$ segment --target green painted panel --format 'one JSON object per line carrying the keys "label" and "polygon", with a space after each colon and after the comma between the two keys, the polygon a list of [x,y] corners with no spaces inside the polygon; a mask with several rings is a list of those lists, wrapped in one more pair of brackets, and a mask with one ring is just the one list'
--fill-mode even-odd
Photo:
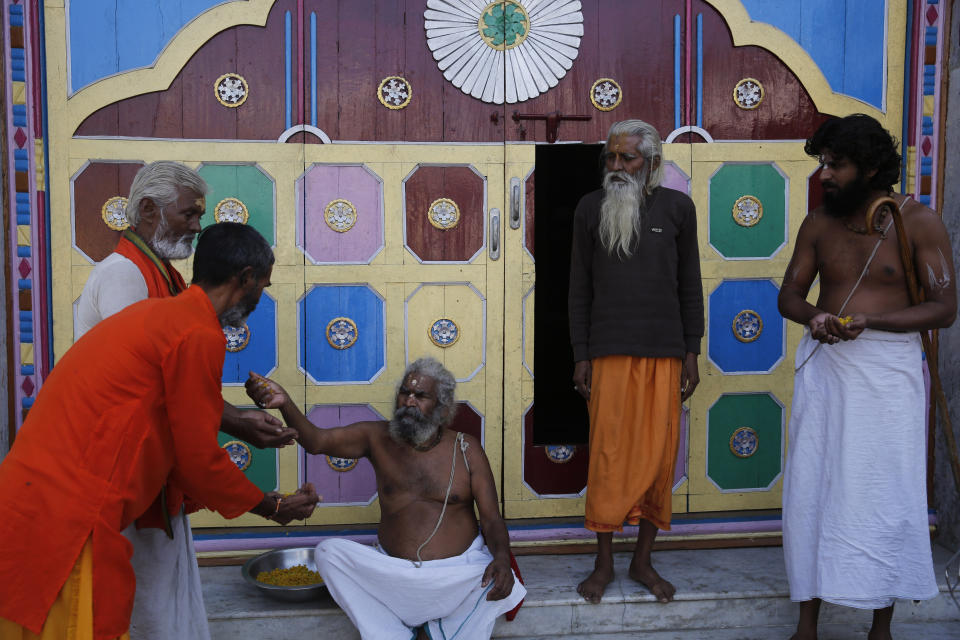
{"label": "green painted panel", "polygon": [[[708,431],[707,474],[722,490],[766,489],[781,471],[783,432],[783,407],[767,393],[723,395],[708,411]],[[740,427],[748,427],[756,432],[757,445],[753,454],[748,457],[739,457],[731,450],[731,438]]]}
{"label": "green painted panel", "polygon": [[[277,449],[273,448],[265,449],[259,449],[249,443],[245,443],[251,452],[251,463],[244,471],[246,477],[260,489],[266,493],[277,489],[278,485],[277,472]],[[221,447],[227,443],[238,439],[219,431],[217,440]]]}
{"label": "green painted panel", "polygon": [[[786,180],[772,164],[729,164],[722,167],[710,180],[710,244],[726,258],[769,258],[785,241],[786,217]],[[732,213],[738,199],[746,195],[755,197],[762,204],[762,217],[751,227],[742,226],[734,220]]]}
{"label": "green painted panel", "polygon": [[226,198],[236,198],[246,206],[249,216],[247,223],[259,231],[267,240],[271,246],[275,245],[274,221],[275,217],[274,204],[274,186],[272,180],[255,166],[247,165],[212,164],[202,166],[198,171],[207,182],[210,189],[206,198],[206,214],[204,218],[205,225],[213,224],[215,220],[214,213],[217,204]]}

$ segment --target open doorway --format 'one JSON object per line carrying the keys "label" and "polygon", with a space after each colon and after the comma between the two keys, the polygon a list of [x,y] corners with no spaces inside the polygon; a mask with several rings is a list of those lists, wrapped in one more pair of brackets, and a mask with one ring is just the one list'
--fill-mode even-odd
{"label": "open doorway", "polygon": [[602,144],[570,144],[566,145],[537,145],[535,158],[536,174],[534,239],[536,250],[536,274],[534,336],[534,360],[536,369],[534,380],[534,443],[538,445],[557,444],[579,444],[588,442],[589,428],[587,408],[584,399],[574,390],[572,380],[574,365],[569,336],[567,301],[574,211],[581,197],[601,187],[600,157]]}

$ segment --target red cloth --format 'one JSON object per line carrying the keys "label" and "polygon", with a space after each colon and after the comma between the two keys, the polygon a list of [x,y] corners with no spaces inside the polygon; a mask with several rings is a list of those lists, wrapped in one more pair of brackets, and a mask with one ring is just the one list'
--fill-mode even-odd
{"label": "red cloth", "polygon": [[217,436],[222,414],[221,378],[226,343],[212,303],[202,288],[194,286],[174,298],[143,300],[102,321],[76,342],[53,368],[0,470],[0,615],[39,633],[51,606],[77,560],[86,540],[92,535],[94,627],[97,640],[119,636],[129,627],[136,580],[129,559],[133,548],[120,532],[150,505],[167,479],[229,519],[255,508],[264,493],[251,483],[218,445]]}

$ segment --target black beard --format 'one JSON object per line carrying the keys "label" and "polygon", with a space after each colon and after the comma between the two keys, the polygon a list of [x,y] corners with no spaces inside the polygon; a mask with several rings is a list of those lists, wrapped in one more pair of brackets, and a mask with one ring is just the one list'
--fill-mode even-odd
{"label": "black beard", "polygon": [[823,195],[824,208],[827,214],[835,218],[843,218],[849,216],[866,203],[872,191],[871,185],[859,175],[856,180],[846,186],[831,193],[825,189]]}
{"label": "black beard", "polygon": [[439,413],[435,409],[431,416],[425,416],[418,408],[411,406],[405,406],[396,409],[393,417],[390,421],[388,427],[390,436],[396,441],[410,444],[414,446],[420,446],[430,441],[441,427]]}
{"label": "black beard", "polygon": [[242,327],[251,313],[254,311],[259,301],[255,291],[250,291],[242,300],[232,307],[224,311],[219,317],[220,322],[222,326],[228,326],[236,328]]}

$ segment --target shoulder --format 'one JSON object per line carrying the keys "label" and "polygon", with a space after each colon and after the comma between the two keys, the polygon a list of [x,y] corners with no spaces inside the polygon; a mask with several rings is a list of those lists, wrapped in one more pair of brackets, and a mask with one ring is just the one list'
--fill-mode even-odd
{"label": "shoulder", "polygon": [[466,443],[467,447],[466,451],[468,459],[472,461],[475,458],[486,459],[485,451],[480,440],[474,436],[466,433],[463,433],[464,442]]}
{"label": "shoulder", "polygon": [[578,203],[576,210],[578,216],[592,212],[594,213],[599,211],[600,203],[603,197],[604,191],[603,189],[597,189],[581,197]]}
{"label": "shoulder", "polygon": [[691,210],[695,210],[695,205],[692,199],[685,193],[678,190],[663,186],[659,186],[655,190],[657,201],[663,205],[668,206],[679,207]]}
{"label": "shoulder", "polygon": [[106,258],[95,265],[87,281],[92,288],[106,283],[112,286],[141,286],[146,287],[146,282],[140,269],[129,259],[119,253],[111,253]]}
{"label": "shoulder", "polygon": [[911,234],[918,234],[924,237],[946,235],[946,227],[938,214],[928,207],[912,199],[901,202],[901,212],[904,225]]}

